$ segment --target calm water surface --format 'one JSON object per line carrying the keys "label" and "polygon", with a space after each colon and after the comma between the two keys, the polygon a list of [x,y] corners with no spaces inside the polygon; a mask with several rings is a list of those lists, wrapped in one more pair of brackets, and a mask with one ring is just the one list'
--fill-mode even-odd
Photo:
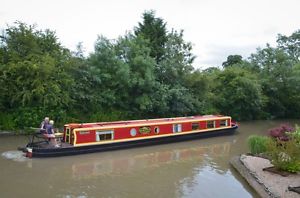
{"label": "calm water surface", "polygon": [[2,198],[29,197],[36,198],[45,197],[78,197],[82,198],[89,197],[160,197],[164,198],[171,197],[203,197],[207,198],[224,197],[238,198],[257,197],[257,195],[235,171],[229,164],[230,158],[234,156],[248,151],[245,139],[251,134],[265,134],[268,129],[283,123],[300,124],[295,120],[286,120],[282,121],[265,121],[243,122],[235,135],[216,137],[184,142],[123,150],[75,156],[43,159],[25,159],[20,152],[16,151],[17,146],[24,145],[27,141],[25,137],[6,136],[0,137],[0,193]]}

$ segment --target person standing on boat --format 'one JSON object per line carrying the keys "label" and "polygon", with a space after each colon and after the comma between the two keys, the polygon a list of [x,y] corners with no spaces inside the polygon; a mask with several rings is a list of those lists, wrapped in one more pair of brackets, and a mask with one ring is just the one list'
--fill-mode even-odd
{"label": "person standing on boat", "polygon": [[50,119],[49,124],[46,125],[46,130],[47,136],[50,140],[50,142],[51,142],[53,146],[58,147],[60,146],[57,144],[57,143],[54,132],[54,122],[55,121],[51,120]]}
{"label": "person standing on boat", "polygon": [[47,124],[48,126],[49,124],[49,117],[45,117],[43,121],[41,122],[40,127],[40,132],[42,133],[46,133]]}

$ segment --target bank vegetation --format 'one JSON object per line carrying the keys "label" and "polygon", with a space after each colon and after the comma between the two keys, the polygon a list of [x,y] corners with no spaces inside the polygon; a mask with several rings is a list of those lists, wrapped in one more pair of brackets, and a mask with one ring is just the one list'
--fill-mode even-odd
{"label": "bank vegetation", "polygon": [[1,129],[15,129],[38,126],[43,117],[50,116],[60,125],[67,122],[106,121],[124,119],[133,119],[150,118],[204,114],[227,114],[238,120],[287,118],[299,118],[300,106],[300,30],[295,31],[292,35],[287,36],[279,34],[277,38],[277,46],[273,47],[268,44],[263,48],[259,48],[249,57],[244,58],[239,55],[229,55],[223,64],[201,70],[201,65],[193,65],[195,58],[192,52],[192,44],[184,39],[184,32],[180,30],[169,29],[165,20],[155,16],[155,11],[147,11],[143,13],[141,21],[130,31],[116,39],[112,40],[100,35],[95,42],[94,51],[85,56],[81,43],[78,44],[76,51],[72,51],[61,44],[54,31],[47,29],[41,30],[36,26],[18,22],[3,28],[0,40],[0,123]]}

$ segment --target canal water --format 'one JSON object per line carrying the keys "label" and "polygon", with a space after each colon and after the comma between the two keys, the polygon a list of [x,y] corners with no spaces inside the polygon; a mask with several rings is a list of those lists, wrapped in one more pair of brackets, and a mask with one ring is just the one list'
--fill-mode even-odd
{"label": "canal water", "polygon": [[123,150],[74,156],[42,159],[27,159],[15,148],[26,143],[26,137],[18,136],[0,136],[0,197],[6,198],[29,197],[34,198],[47,197],[77,198],[94,197],[159,197],[163,198],[184,197],[203,197],[207,198],[226,197],[236,198],[259,197],[229,164],[229,160],[234,156],[248,151],[246,140],[250,134],[267,134],[267,130],[282,123],[299,124],[300,120],[278,120],[276,121],[263,121],[241,122],[238,131],[234,135],[200,139],[191,141]]}

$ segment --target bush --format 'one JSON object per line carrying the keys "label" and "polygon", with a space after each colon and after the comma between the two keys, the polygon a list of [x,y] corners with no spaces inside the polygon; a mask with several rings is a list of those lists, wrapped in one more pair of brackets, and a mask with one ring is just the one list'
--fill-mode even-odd
{"label": "bush", "polygon": [[267,142],[269,139],[268,137],[255,135],[252,135],[248,137],[247,143],[250,150],[250,153],[253,154],[258,154],[263,153],[267,151],[267,146],[266,148]]}
{"label": "bush", "polygon": [[287,132],[293,132],[294,130],[294,128],[287,124],[283,124],[280,126],[269,130],[269,135],[274,138],[276,138],[283,141],[288,141],[289,139],[289,138],[286,133]]}
{"label": "bush", "polygon": [[70,122],[74,122],[74,119],[70,117],[67,117],[68,114],[63,110],[59,109],[51,109],[49,110],[38,107],[20,107],[22,108],[15,109],[8,112],[0,112],[0,130],[13,130],[17,132],[17,131],[22,130],[20,131],[30,132],[32,131],[31,127],[37,128],[39,127],[42,120],[47,116],[54,120],[55,122],[55,127],[60,127],[64,125],[65,123]]}
{"label": "bush", "polygon": [[0,130],[13,130],[17,127],[16,126],[13,115],[10,113],[6,113],[0,112]]}
{"label": "bush", "polygon": [[42,120],[45,116],[45,112],[42,109],[38,108],[23,107],[16,110],[15,111],[13,117],[14,115],[14,122],[18,129],[24,129],[28,127],[39,127],[40,124]]}
{"label": "bush", "polygon": [[271,160],[271,162],[274,166],[276,168],[279,170],[287,171],[292,173],[296,173],[300,171],[300,138],[299,131],[295,133],[286,133],[287,138],[288,136],[288,141],[282,140],[278,138],[274,138],[269,140],[267,144],[267,153]]}
{"label": "bush", "polygon": [[129,116],[126,115],[126,113],[118,111],[111,111],[109,112],[101,112],[95,113],[91,115],[89,120],[91,121],[89,122],[100,122],[113,121],[117,121],[125,119]]}

